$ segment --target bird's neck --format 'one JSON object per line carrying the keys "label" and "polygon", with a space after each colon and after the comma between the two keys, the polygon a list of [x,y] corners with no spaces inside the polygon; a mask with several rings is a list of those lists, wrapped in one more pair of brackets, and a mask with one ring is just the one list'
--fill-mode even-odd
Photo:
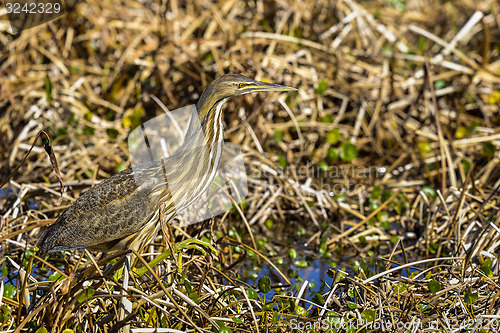
{"label": "bird's neck", "polygon": [[197,106],[197,112],[192,115],[185,137],[183,145],[180,150],[192,149],[196,147],[211,146],[218,142],[222,143],[223,139],[223,127],[222,106],[229,98],[225,98],[209,105],[207,100],[202,101]]}
{"label": "bird's neck", "polygon": [[[177,166],[173,168],[175,175],[168,175],[169,181],[169,186],[177,211],[180,211],[198,199],[210,186],[218,171],[222,155],[223,143],[222,106],[226,99],[214,104],[210,110],[204,113],[197,112],[192,115],[188,129],[183,144],[179,149],[176,155]],[[176,188],[183,189],[187,186],[193,189],[190,191],[175,191]]]}

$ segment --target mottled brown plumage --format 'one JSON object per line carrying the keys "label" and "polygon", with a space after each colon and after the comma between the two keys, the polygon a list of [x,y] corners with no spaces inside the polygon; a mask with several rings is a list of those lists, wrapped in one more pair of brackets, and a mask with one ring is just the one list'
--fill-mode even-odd
{"label": "mottled brown plumage", "polygon": [[197,197],[201,196],[213,179],[214,172],[219,166],[223,139],[222,116],[221,106],[228,98],[252,92],[265,91],[288,91],[297,89],[278,85],[256,81],[239,75],[227,74],[211,82],[197,102],[197,112],[201,128],[195,126],[192,120],[179,153],[171,157],[127,169],[101,182],[84,193],[48,228],[37,244],[42,254],[50,252],[79,248],[85,248],[103,252],[120,249],[137,248],[157,232],[160,225],[158,217],[162,214],[165,222],[171,221],[177,212],[189,206]]}

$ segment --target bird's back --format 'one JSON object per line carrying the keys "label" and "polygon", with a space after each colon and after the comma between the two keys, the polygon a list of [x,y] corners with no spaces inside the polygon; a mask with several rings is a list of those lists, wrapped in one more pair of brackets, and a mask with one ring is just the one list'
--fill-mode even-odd
{"label": "bird's back", "polygon": [[[146,226],[157,222],[159,214],[163,214],[167,222],[204,192],[203,184],[210,183],[213,176],[209,179],[202,179],[212,174],[211,170],[218,168],[219,160],[210,159],[205,155],[214,155],[213,149],[221,149],[220,142],[210,148],[204,147],[193,148],[168,158],[139,165],[121,172],[101,182],[84,193],[49,227],[37,244],[42,253],[85,247],[96,250],[105,251],[121,248],[127,248],[134,235],[141,232]],[[124,244],[120,244],[124,239],[128,240]]]}
{"label": "bird's back", "polygon": [[49,227],[38,243],[41,253],[52,251],[59,251],[67,249],[97,246],[103,242],[122,238],[132,234],[155,212],[155,208],[150,202],[147,189],[138,190],[138,185],[134,177],[133,169],[127,169],[101,182],[84,193],[60,216],[54,224]]}

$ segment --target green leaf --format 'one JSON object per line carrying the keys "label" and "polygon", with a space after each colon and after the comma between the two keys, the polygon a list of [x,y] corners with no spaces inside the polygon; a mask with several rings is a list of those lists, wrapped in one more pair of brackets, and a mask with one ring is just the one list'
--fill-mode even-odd
{"label": "green leaf", "polygon": [[200,304],[199,297],[198,298],[198,293],[194,292],[192,292],[188,294],[188,297],[192,300],[197,304]]}
{"label": "green leaf", "polygon": [[394,288],[394,291],[398,292],[402,292],[407,289],[406,283],[405,285],[403,282],[399,282]]}
{"label": "green leaf", "polygon": [[94,116],[94,113],[90,111],[86,112],[84,115],[84,119],[88,121],[91,121]]}
{"label": "green leaf", "polygon": [[273,310],[273,309],[275,305],[275,303],[273,302],[269,302],[265,304],[262,308],[263,311],[265,312]]}
{"label": "green leaf", "polygon": [[431,242],[429,246],[429,252],[432,254],[436,254],[438,249],[439,249],[439,245],[440,244]]}
{"label": "green leaf", "polygon": [[434,280],[429,281],[428,283],[428,287],[431,292],[435,294],[441,290],[441,285],[438,281],[433,279]]}
{"label": "green leaf", "polygon": [[140,108],[134,109],[132,113],[124,117],[122,121],[124,127],[129,127],[133,129],[140,125],[140,121],[142,117],[145,113],[145,111],[141,106]]}
{"label": "green leaf", "polygon": [[49,76],[46,76],[45,79],[45,88],[46,98],[49,103],[51,102],[52,98],[51,94],[52,92],[52,84],[50,79]]}
{"label": "green leaf", "polygon": [[83,133],[86,135],[94,135],[95,133],[95,129],[93,127],[86,125],[83,129]]}
{"label": "green leaf", "polygon": [[375,310],[371,309],[365,309],[361,314],[361,318],[362,318],[364,322],[371,322],[375,321],[376,317],[376,313]]}
{"label": "green leaf", "polygon": [[326,313],[324,318],[323,321],[324,319],[332,329],[333,327],[333,332],[338,332],[338,330],[334,327],[342,327],[342,318],[334,311],[330,311]]}
{"label": "green leaf", "polygon": [[269,278],[270,277],[264,276],[260,278],[258,282],[259,291],[263,293],[268,293],[271,289],[271,285],[270,287],[271,282]]}
{"label": "green leaf", "polygon": [[374,186],[370,195],[370,198],[375,200],[379,198],[381,194],[381,187],[379,185],[375,185],[377,186]]}
{"label": "green leaf", "polygon": [[428,312],[431,307],[425,302],[420,302],[418,306],[419,310],[425,313]]}
{"label": "green leaf", "polygon": [[368,267],[365,260],[363,259],[361,259],[361,263],[360,261],[361,267],[366,277],[370,277],[371,276],[371,272]]}
{"label": "green leaf", "polygon": [[286,168],[288,165],[288,161],[285,155],[280,152],[279,151],[278,156],[279,156],[278,163],[282,168]]}
{"label": "green leaf", "polygon": [[333,118],[331,114],[326,114],[326,115],[320,118],[320,122],[325,123],[331,123],[333,122]]}
{"label": "green leaf", "polygon": [[109,128],[105,130],[107,131],[106,132],[108,136],[112,139],[114,139],[118,138],[119,134],[120,134],[118,130],[114,128]]}
{"label": "green leaf", "polygon": [[263,250],[264,249],[267,242],[265,238],[258,238],[256,242],[257,248],[261,250]]}
{"label": "green leaf", "polygon": [[485,259],[481,267],[481,271],[487,276],[491,278],[492,276],[493,278],[493,273],[491,269],[492,264],[492,260],[490,258],[486,258],[488,259]]}
{"label": "green leaf", "polygon": [[327,162],[323,161],[319,161],[317,165],[319,170],[323,172],[327,172],[328,170],[328,166]]}
{"label": "green leaf", "polygon": [[345,278],[346,274],[345,273],[346,269],[347,268],[343,267],[339,270],[341,271],[337,271],[336,278],[335,277],[335,282],[337,283]]}
{"label": "green leaf", "polygon": [[390,228],[390,223],[387,221],[383,221],[385,222],[381,222],[380,226],[384,229],[387,230]]}
{"label": "green leaf", "polygon": [[493,91],[491,95],[490,95],[488,99],[488,103],[492,105],[499,103],[500,103],[500,92],[498,91]]}
{"label": "green leaf", "polygon": [[425,156],[430,154],[432,151],[432,147],[429,141],[422,141],[417,143],[417,146],[421,154],[421,155]]}
{"label": "green leaf", "polygon": [[219,328],[218,333],[232,333],[233,331],[222,322],[221,321],[217,321],[218,325],[219,323],[220,329]]}
{"label": "green leaf", "polygon": [[278,312],[276,311],[274,311],[273,314],[271,322],[272,326],[276,326],[279,318]]}
{"label": "green leaf", "polygon": [[[378,200],[376,200],[369,198],[368,206],[371,212],[376,211],[374,210],[378,209],[379,205],[377,201]],[[373,217],[373,224],[370,225],[375,225],[376,221],[375,217]]]}
{"label": "green leaf", "polygon": [[326,138],[328,142],[332,144],[336,144],[340,140],[341,134],[338,128],[334,128],[331,130],[326,134]]}
{"label": "green leaf", "polygon": [[393,194],[393,191],[387,190],[383,192],[381,196],[381,200],[382,202],[386,202]]}
{"label": "green leaf", "polygon": [[265,225],[268,229],[272,229],[274,225],[274,221],[272,219],[268,219],[265,221]]}
{"label": "green leaf", "polygon": [[349,301],[348,300],[347,305],[351,310],[353,310],[357,308],[357,304],[353,302]]}
{"label": "green leaf", "polygon": [[283,137],[285,134],[286,133],[282,131],[284,130],[275,130],[273,134],[273,137],[274,141],[278,142],[282,142],[283,141]]}
{"label": "green leaf", "polygon": [[316,293],[312,299],[313,302],[319,305],[323,305],[325,302],[323,295],[319,293]]}
{"label": "green leaf", "polygon": [[186,290],[186,291],[188,294],[192,292],[193,290],[191,283],[186,279],[184,279],[183,284]]}
{"label": "green leaf", "polygon": [[462,167],[465,174],[467,174],[471,167],[471,163],[468,160],[464,159],[462,161]]}
{"label": "green leaf", "polygon": [[442,80],[438,80],[434,82],[434,86],[436,90],[440,89],[444,89],[442,88],[446,87],[446,82]]}
{"label": "green leaf", "polygon": [[[478,121],[474,121],[468,126],[468,130],[470,134],[471,133],[475,131],[477,127],[479,127],[481,125]],[[472,102],[475,103],[475,102],[476,101]]]}
{"label": "green leaf", "polygon": [[426,48],[427,39],[422,36],[420,36],[417,43],[418,43],[418,48],[420,52],[421,53],[425,53],[423,52],[427,49]]}
{"label": "green leaf", "polygon": [[256,291],[250,288],[247,288],[246,291],[249,298],[250,299],[258,299],[259,296],[258,295]]}
{"label": "green leaf", "polygon": [[340,157],[343,161],[347,162],[351,162],[356,158],[358,157],[358,151],[355,145],[348,141],[345,141],[341,143],[341,146]]}
{"label": "green leaf", "polygon": [[463,126],[459,126],[456,131],[455,133],[455,137],[458,139],[460,139],[466,137],[469,133],[468,129],[467,128]]}
{"label": "green leaf", "polygon": [[68,135],[67,134],[67,128],[63,127],[59,127],[57,130],[56,135],[56,137],[60,137]]}
{"label": "green leaf", "polygon": [[303,307],[299,306],[295,306],[295,312],[298,313],[296,314],[300,316],[307,317],[308,315],[308,313]]}
{"label": "green leaf", "polygon": [[2,265],[2,274],[4,277],[8,276],[9,270],[8,272],[7,265],[6,266],[5,261]]}
{"label": "green leaf", "polygon": [[328,86],[328,82],[324,79],[322,79],[319,83],[316,89],[317,94],[319,95],[323,95],[326,90],[327,90]]}
{"label": "green leaf", "polygon": [[284,131],[282,130],[275,130],[273,134],[273,139],[277,142],[282,142],[283,140],[284,135]]}
{"label": "green leaf", "polygon": [[484,142],[483,145],[483,153],[484,153],[489,156],[493,156],[495,154],[496,150],[496,146],[491,142]]}
{"label": "green leaf", "polygon": [[421,191],[424,193],[429,201],[433,201],[437,198],[437,194],[435,190],[430,186],[423,186]]}
{"label": "green leaf", "polygon": [[16,296],[17,291],[16,287],[12,285],[4,285],[3,297],[5,297],[10,299],[14,299],[15,294]]}
{"label": "green leaf", "polygon": [[34,333],[48,333],[48,331],[45,327],[41,327]]}
{"label": "green leaf", "polygon": [[90,300],[95,293],[95,291],[93,288],[89,287],[88,289],[81,293],[80,294],[78,297],[78,301],[81,303],[85,302],[86,300]]}
{"label": "green leaf", "polygon": [[338,160],[339,156],[337,149],[330,147],[328,150],[327,154],[327,158],[330,163],[334,162]]}
{"label": "green leaf", "polygon": [[389,214],[385,211],[380,211],[377,215],[377,217],[378,221],[383,222],[387,222],[389,217]]}
{"label": "green leaf", "polygon": [[291,260],[295,260],[297,257],[297,251],[294,249],[292,248],[288,250],[288,255]]}
{"label": "green leaf", "polygon": [[319,249],[319,252],[320,256],[325,256],[328,252],[328,247],[326,242],[326,238],[322,238]]}
{"label": "green leaf", "polygon": [[296,260],[298,261],[294,261],[294,263],[295,267],[300,268],[307,268],[308,266],[308,265],[307,261],[303,260]]}
{"label": "green leaf", "polygon": [[71,329],[65,329],[60,333],[73,333],[75,332]]}
{"label": "green leaf", "polygon": [[81,69],[78,67],[74,66],[70,66],[70,72],[71,70],[74,74],[79,75],[81,73]]}
{"label": "green leaf", "polygon": [[471,289],[469,288],[468,288],[465,293],[464,300],[467,304],[472,304],[478,299],[478,295],[477,293],[473,293]]}
{"label": "green leaf", "polygon": [[345,194],[343,193],[337,193],[339,194],[335,194],[333,198],[336,202],[343,203],[347,201],[347,198]]}

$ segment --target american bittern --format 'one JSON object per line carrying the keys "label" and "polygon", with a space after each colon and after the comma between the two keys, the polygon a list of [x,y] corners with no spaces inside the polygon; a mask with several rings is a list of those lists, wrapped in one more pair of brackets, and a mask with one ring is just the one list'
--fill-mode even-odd
{"label": "american bittern", "polygon": [[[137,249],[158,232],[160,226],[159,219],[162,213],[165,224],[175,218],[176,213],[186,208],[205,192],[215,176],[215,172],[220,165],[223,139],[222,106],[229,98],[253,92],[268,91],[291,91],[297,89],[275,84],[256,81],[240,75],[226,74],[212,82],[202,94],[197,104],[197,117],[192,117],[180,154],[125,170],[101,182],[84,193],[49,227],[38,243],[41,254],[78,248],[84,248],[104,252],[123,249]],[[202,126],[195,126],[196,121]],[[179,189],[172,192],[172,188]]]}

